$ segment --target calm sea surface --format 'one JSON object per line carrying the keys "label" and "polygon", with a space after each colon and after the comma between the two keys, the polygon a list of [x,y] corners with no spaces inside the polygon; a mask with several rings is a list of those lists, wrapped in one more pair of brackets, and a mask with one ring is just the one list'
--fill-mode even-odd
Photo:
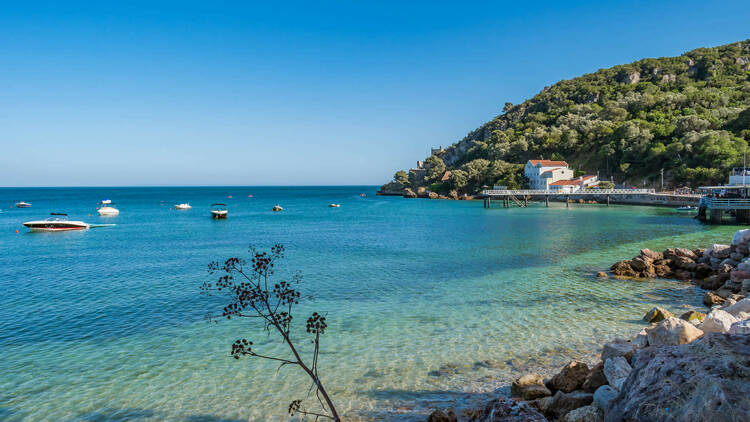
{"label": "calm sea surface", "polygon": [[[651,306],[662,305],[676,312],[700,304],[700,292],[690,285],[671,281],[638,282],[596,279],[595,273],[617,260],[634,256],[640,247],[702,246],[715,241],[727,241],[735,228],[705,226],[670,209],[627,206],[563,205],[484,210],[481,202],[413,200],[375,196],[375,187],[214,187],[208,188],[0,189],[0,419],[12,421],[282,421],[290,400],[304,397],[309,383],[298,372],[255,360],[236,361],[229,356],[231,342],[245,336],[270,354],[285,352],[275,338],[268,339],[253,322],[243,321],[206,322],[207,312],[220,312],[222,301],[201,295],[199,285],[209,279],[205,268],[211,260],[245,255],[250,244],[265,248],[283,242],[288,253],[277,274],[280,279],[301,269],[303,293],[314,296],[297,311],[300,325],[313,310],[329,315],[320,366],[324,381],[348,420],[419,420],[432,407],[464,406],[483,399],[524,370],[592,356],[598,343],[617,334],[635,333],[643,326],[639,319]],[[70,213],[71,219],[116,226],[64,233],[30,233],[20,224],[56,211]],[[97,200],[111,198],[122,212],[118,217],[101,218],[95,212]],[[212,202],[227,202],[230,216],[226,221],[213,221],[208,213]],[[30,209],[16,209],[10,206],[20,199],[34,204]],[[191,202],[193,210],[174,211],[171,204]],[[276,202],[286,209],[280,213],[270,212]],[[327,208],[330,202],[340,203],[342,208]]]}

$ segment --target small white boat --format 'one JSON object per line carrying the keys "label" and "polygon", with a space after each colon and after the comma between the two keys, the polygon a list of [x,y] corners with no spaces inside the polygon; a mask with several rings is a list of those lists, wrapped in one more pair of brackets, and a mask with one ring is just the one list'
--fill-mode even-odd
{"label": "small white boat", "polygon": [[682,206],[675,209],[678,211],[688,211],[697,210],[697,207],[693,206]]}
{"label": "small white boat", "polygon": [[89,224],[79,221],[71,221],[67,220],[67,214],[61,213],[52,213],[50,217],[44,220],[26,222],[21,224],[33,231],[49,231],[53,232],[58,231],[68,231],[89,229]]}
{"label": "small white boat", "polygon": [[283,208],[278,204],[276,204],[272,209],[272,211],[279,212],[279,211],[283,211]]}
{"label": "small white boat", "polygon": [[216,219],[226,219],[228,214],[228,210],[227,209],[226,204],[220,203],[214,203],[216,204],[212,204],[212,208],[211,213],[213,218]]}
{"label": "small white boat", "polygon": [[119,215],[119,211],[117,208],[113,207],[111,201],[110,201],[107,206],[103,206],[98,209],[97,211],[100,216],[112,216]]}
{"label": "small white boat", "polygon": [[101,204],[106,205],[106,204],[110,204],[113,202],[109,199],[103,199],[101,202]]}
{"label": "small white boat", "polygon": [[177,204],[173,207],[177,210],[185,210],[193,208],[187,203],[180,203],[182,204]]}
{"label": "small white boat", "polygon": [[15,207],[18,208],[27,208],[31,207],[31,204],[23,201],[22,201],[15,203]]}
{"label": "small white boat", "polygon": [[327,206],[333,208],[337,208],[341,206],[340,204],[332,203],[331,203]]}

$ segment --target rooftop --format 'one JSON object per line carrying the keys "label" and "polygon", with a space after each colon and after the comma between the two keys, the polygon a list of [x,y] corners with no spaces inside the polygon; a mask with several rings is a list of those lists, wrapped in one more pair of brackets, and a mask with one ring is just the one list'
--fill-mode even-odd
{"label": "rooftop", "polygon": [[541,164],[541,167],[545,167],[558,166],[568,167],[568,166],[567,162],[563,161],[540,160],[539,160],[528,160],[535,166]]}

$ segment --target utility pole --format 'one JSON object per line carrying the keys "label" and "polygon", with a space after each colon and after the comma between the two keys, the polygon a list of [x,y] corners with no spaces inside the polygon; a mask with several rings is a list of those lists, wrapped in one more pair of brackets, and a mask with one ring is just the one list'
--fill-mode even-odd
{"label": "utility pole", "polygon": [[664,170],[663,167],[660,171],[661,181],[661,190],[663,193],[664,189]]}

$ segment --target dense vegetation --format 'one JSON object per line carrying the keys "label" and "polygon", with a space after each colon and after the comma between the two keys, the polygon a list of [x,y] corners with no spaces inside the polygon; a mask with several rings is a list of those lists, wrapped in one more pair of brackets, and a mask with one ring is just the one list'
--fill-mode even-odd
{"label": "dense vegetation", "polygon": [[[590,173],[599,172],[603,180],[613,178],[616,183],[656,186],[662,168],[667,184],[694,186],[726,182],[729,168],[742,165],[744,150],[750,138],[750,40],[714,48],[700,48],[676,57],[649,59],[605,69],[546,87],[532,98],[517,105],[506,103],[502,114],[470,133],[462,140],[425,160],[426,174],[398,172],[386,189],[430,187],[441,192],[452,190],[471,193],[494,184],[520,187],[523,183],[522,164],[531,158],[564,159],[574,168]],[[451,170],[449,181],[439,182],[445,170]]]}

